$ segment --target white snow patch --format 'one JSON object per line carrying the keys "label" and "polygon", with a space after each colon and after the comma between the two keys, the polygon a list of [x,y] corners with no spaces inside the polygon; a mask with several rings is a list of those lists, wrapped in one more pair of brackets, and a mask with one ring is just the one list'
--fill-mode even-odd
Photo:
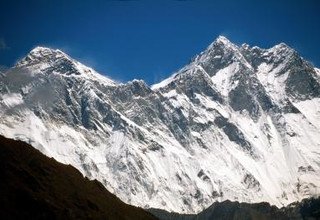
{"label": "white snow patch", "polygon": [[8,107],[10,107],[10,108],[21,104],[23,103],[23,99],[21,95],[22,94],[14,93],[8,93],[10,94],[5,94],[1,96],[0,101],[1,102]]}
{"label": "white snow patch", "polygon": [[285,87],[285,82],[287,79],[289,72],[287,72],[281,75],[278,75],[278,72],[282,69],[283,69],[284,65],[280,65],[275,68],[273,68],[273,64],[269,65],[265,63],[261,63],[263,64],[259,65],[257,73],[257,77],[261,84],[262,84],[273,100],[279,104],[283,101],[286,96]]}
{"label": "white snow patch", "polygon": [[229,92],[230,91],[237,86],[237,82],[232,81],[231,79],[234,74],[239,71],[239,63],[237,62],[235,62],[220,70],[214,75],[211,77],[212,81],[219,92],[224,96],[228,96]]}
{"label": "white snow patch", "polygon": [[173,80],[174,82],[174,80],[177,75],[176,73],[172,75],[159,83],[155,84],[154,83],[151,87],[152,90],[157,90],[166,86],[172,82]]}

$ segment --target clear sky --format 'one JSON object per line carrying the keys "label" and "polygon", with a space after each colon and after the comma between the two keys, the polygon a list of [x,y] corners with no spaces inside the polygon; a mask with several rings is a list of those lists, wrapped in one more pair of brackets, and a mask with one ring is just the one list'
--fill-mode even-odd
{"label": "clear sky", "polygon": [[38,45],[47,46],[61,49],[73,57],[114,79],[124,82],[135,78],[144,80],[150,85],[167,77],[187,63],[194,56],[203,50],[219,35],[223,35],[238,44],[246,43],[266,48],[278,43],[284,42],[298,50],[300,54],[315,65],[320,67],[320,1],[314,0],[223,0],[219,1],[209,0],[186,0],[166,1],[146,0],[134,1],[124,0],[120,1],[42,0],[0,0],[0,65],[11,66],[33,48]]}

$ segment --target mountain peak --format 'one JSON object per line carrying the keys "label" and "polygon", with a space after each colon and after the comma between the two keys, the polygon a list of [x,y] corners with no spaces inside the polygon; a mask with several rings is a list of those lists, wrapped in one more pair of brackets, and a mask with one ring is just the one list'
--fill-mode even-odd
{"label": "mountain peak", "polygon": [[93,80],[97,80],[101,83],[112,86],[116,84],[112,79],[110,79],[106,76],[101,75],[93,69],[84,65],[71,57],[65,53],[58,49],[54,49],[46,47],[38,46],[29,52],[26,56],[16,63],[15,67],[19,68],[24,67],[31,68],[33,73],[45,73],[49,74],[53,73],[58,73],[61,75],[76,75]]}
{"label": "mountain peak", "polygon": [[43,57],[52,55],[56,56],[57,55],[63,56],[69,59],[69,56],[60,50],[58,49],[49,48],[49,47],[38,46],[31,50],[27,56],[30,55],[37,57]]}
{"label": "mountain peak", "polygon": [[87,177],[101,181],[107,188],[112,190],[123,200],[142,207],[164,208],[170,211],[189,213],[199,211],[216,201],[233,200],[237,201],[257,202],[266,201],[278,206],[284,205],[315,194],[320,191],[320,166],[319,162],[320,148],[320,116],[317,108],[320,104],[320,87],[315,70],[297,55],[285,49],[285,45],[281,44],[273,49],[260,49],[252,47],[245,51],[221,35],[194,60],[168,78],[150,88],[142,81],[135,80],[125,84],[115,82],[97,74],[94,70],[57,50],[40,47],[34,49],[29,55],[25,68],[10,70],[0,76],[0,133],[14,138],[26,140],[50,156],[77,167]]}
{"label": "mountain peak", "polygon": [[286,44],[282,42],[278,44],[271,48],[271,50],[284,51],[293,51],[295,50]]}
{"label": "mountain peak", "polygon": [[228,39],[224,36],[220,35],[209,45],[210,46],[206,49],[210,51],[211,50],[218,47],[221,48],[226,48],[228,50],[238,50],[238,46],[233,43]]}
{"label": "mountain peak", "polygon": [[30,51],[30,53],[35,53],[50,52],[54,51],[56,50],[48,47],[38,46],[36,46],[35,48]]}
{"label": "mountain peak", "polygon": [[60,50],[56,49],[49,48],[49,47],[38,46],[33,49],[23,58],[17,62],[16,67],[20,67],[32,65],[50,61],[54,60],[58,58],[63,58],[67,60],[71,60],[71,58],[66,54]]}
{"label": "mountain peak", "polygon": [[216,42],[222,43],[225,44],[232,44],[230,40],[225,37],[226,36],[219,35],[215,41]]}

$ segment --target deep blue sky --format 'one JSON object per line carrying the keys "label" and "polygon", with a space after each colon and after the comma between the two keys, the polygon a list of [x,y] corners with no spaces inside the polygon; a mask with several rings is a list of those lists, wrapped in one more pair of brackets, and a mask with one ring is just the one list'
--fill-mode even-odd
{"label": "deep blue sky", "polygon": [[320,67],[320,1],[314,0],[234,0],[208,1],[202,0],[158,1],[154,0],[138,1],[82,1],[78,0],[54,1],[44,0],[32,1],[0,0],[0,64],[10,66],[35,46],[40,45],[56,48],[60,48],[75,58],[116,80],[127,81],[135,78],[143,79],[149,84],[160,81],[187,63],[195,55],[203,50],[219,35],[223,35],[238,44],[245,43],[267,48],[280,42],[284,42],[298,50],[303,57]]}

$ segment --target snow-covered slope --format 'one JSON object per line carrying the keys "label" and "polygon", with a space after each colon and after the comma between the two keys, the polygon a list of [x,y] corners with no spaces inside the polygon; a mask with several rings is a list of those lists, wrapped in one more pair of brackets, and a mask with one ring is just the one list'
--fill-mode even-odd
{"label": "snow-covered slope", "polygon": [[228,199],[246,202],[266,201],[279,206],[320,193],[320,71],[299,56],[297,52],[283,43],[269,49],[263,49],[246,45],[237,46],[224,37],[220,37],[190,63],[167,79],[150,87],[140,80],[120,84],[102,76],[58,50],[40,47],[34,49],[14,67],[0,74],[0,133],[8,137],[27,141],[47,155],[55,158],[61,162],[73,165],[90,178],[96,178],[124,201],[138,206],[159,208],[177,212],[192,213],[200,211],[215,202]]}

